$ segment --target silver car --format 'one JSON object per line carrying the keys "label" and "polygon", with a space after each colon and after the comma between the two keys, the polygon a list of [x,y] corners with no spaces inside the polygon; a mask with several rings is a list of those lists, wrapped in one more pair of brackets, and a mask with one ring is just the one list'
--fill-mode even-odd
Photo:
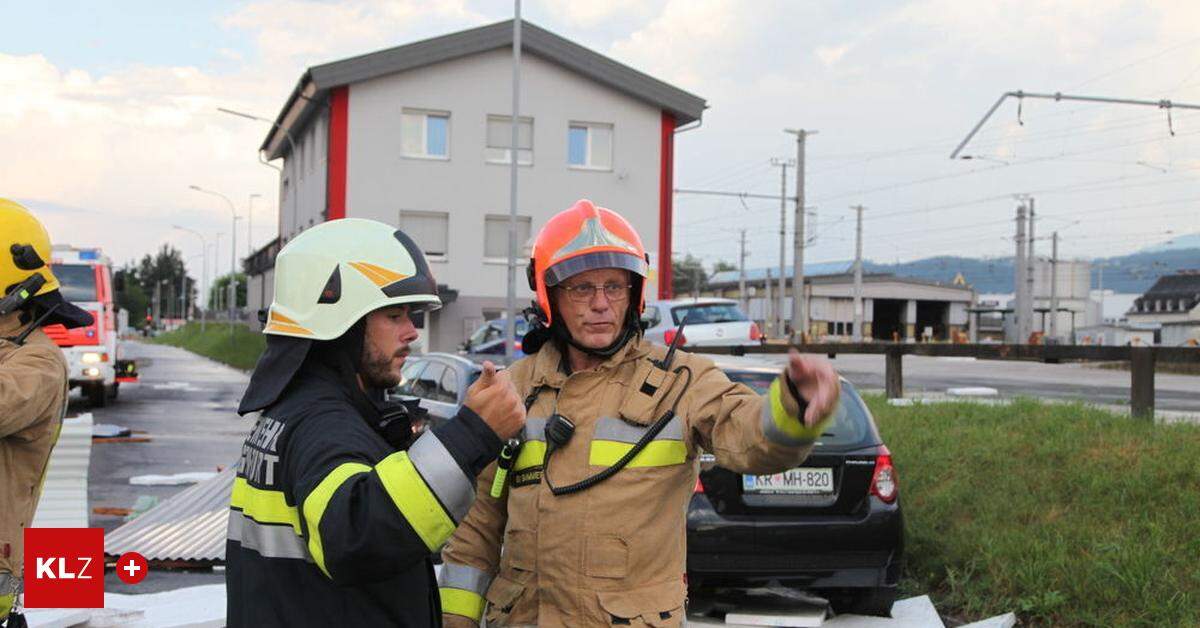
{"label": "silver car", "polygon": [[687,317],[688,321],[683,332],[684,338],[680,344],[690,346],[736,346],[759,345],[764,341],[757,325],[742,312],[737,301],[731,299],[713,298],[694,299],[680,299],[648,302],[642,319],[647,323],[646,338],[654,342],[669,345],[673,339],[676,328]]}

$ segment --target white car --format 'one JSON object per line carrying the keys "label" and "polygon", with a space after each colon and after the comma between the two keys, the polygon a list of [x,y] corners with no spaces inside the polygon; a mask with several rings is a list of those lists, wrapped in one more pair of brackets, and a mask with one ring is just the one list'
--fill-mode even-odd
{"label": "white car", "polygon": [[645,337],[651,341],[667,345],[671,343],[679,324],[687,317],[688,321],[684,329],[681,346],[735,346],[758,345],[764,341],[758,326],[742,312],[736,300],[717,298],[701,298],[697,299],[681,299],[647,302],[643,318],[647,325]]}

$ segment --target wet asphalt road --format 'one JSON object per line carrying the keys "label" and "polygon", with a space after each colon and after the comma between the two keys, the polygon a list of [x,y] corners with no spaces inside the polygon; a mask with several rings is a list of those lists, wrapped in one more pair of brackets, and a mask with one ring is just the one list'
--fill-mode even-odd
{"label": "wet asphalt road", "polygon": [[[89,509],[104,506],[131,508],[141,494],[163,500],[190,486],[130,486],[129,479],[134,475],[211,471],[236,463],[242,443],[252,424],[236,415],[235,409],[248,381],[248,374],[173,347],[128,341],[125,346],[126,356],[139,360],[140,383],[122,385],[117,399],[104,408],[92,408],[74,391],[69,412],[92,412],[95,423],[111,423],[144,432],[152,441],[144,443],[93,443],[89,468]],[[147,579],[135,586],[124,585],[112,572],[106,578],[106,590],[119,593],[145,593],[194,585],[223,582],[222,572],[151,571]],[[124,523],[122,517],[90,514],[90,525],[110,531]]]}

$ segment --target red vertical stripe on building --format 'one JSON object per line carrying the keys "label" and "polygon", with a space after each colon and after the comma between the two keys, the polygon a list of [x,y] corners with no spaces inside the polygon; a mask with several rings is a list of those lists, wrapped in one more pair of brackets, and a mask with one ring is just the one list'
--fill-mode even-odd
{"label": "red vertical stripe on building", "polygon": [[330,114],[327,163],[327,220],[346,218],[348,119],[348,85],[332,89],[330,96]]}
{"label": "red vertical stripe on building", "polygon": [[661,130],[659,247],[658,299],[672,299],[672,241],[673,219],[673,174],[675,117],[669,112],[663,110]]}

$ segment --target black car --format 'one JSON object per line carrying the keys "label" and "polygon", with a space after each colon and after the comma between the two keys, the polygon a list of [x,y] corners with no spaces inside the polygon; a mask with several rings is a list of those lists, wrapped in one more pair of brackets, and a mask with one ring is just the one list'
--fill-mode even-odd
{"label": "black car", "polygon": [[[889,451],[883,443],[869,411],[853,385],[843,379],[841,401],[834,420],[802,466],[771,477],[745,476],[716,466],[712,456],[702,456],[700,477],[688,511],[688,579],[693,591],[712,587],[757,585],[776,580],[781,585],[809,590],[828,599],[836,612],[887,616],[896,596],[904,545],[903,517],[898,494],[898,480]],[[780,369],[747,361],[723,358],[718,364],[729,377],[765,394]]]}
{"label": "black car", "polygon": [[[712,455],[701,454],[701,473],[688,511],[688,587],[698,594],[710,588],[755,586],[775,581],[782,585],[810,590],[830,600],[835,612],[888,615],[896,594],[903,552],[904,533],[896,472],[867,407],[853,386],[844,380],[841,403],[835,419],[801,467],[767,479],[738,474],[716,466]],[[392,394],[420,398],[435,422],[452,417],[470,385],[480,376],[482,359],[495,359],[499,356],[467,356],[433,353],[410,356],[404,368],[405,379]],[[748,359],[722,358],[718,365],[732,378],[764,394],[780,369]]]}

